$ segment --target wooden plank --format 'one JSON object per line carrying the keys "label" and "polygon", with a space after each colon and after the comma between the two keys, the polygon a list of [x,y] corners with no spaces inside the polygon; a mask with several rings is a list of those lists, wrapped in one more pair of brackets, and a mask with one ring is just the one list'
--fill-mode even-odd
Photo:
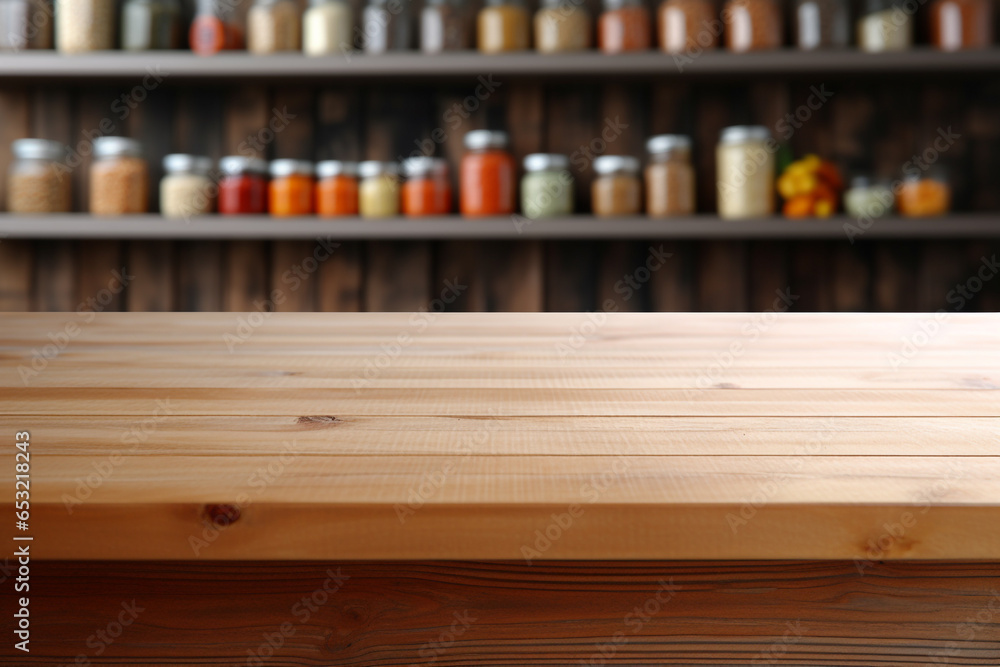
{"label": "wooden plank", "polygon": [[130,242],[127,251],[127,265],[131,274],[135,276],[127,291],[126,298],[128,310],[141,312],[152,311],[171,311],[174,307],[174,277],[173,244],[161,242]]}
{"label": "wooden plank", "polygon": [[[30,308],[33,255],[32,245],[28,242],[7,240],[0,236],[0,311],[26,311]],[[0,127],[0,163],[9,164],[11,158],[10,145],[12,141],[29,135],[29,109],[27,93],[21,89],[0,89],[0,118],[4,119]],[[0,178],[0,210],[6,210],[6,178]]]}
{"label": "wooden plank", "polygon": [[177,311],[221,311],[222,297],[221,269],[222,263],[221,244],[216,242],[203,242],[192,243],[188,242],[175,244],[175,269],[177,290],[175,300]]}
{"label": "wooden plank", "polygon": [[429,308],[435,286],[431,286],[431,249],[429,243],[411,242],[381,242],[368,244],[365,269],[364,311],[415,311],[421,308]]}
{"label": "wooden plank", "polygon": [[[271,273],[270,282],[276,312],[302,312],[315,311],[317,307],[317,283],[316,276],[321,263],[316,254],[317,244],[304,241],[275,242],[271,246]],[[325,250],[319,257],[329,257]],[[279,293],[281,297],[275,298]]]}
{"label": "wooden plank", "polygon": [[359,243],[342,243],[335,250],[332,256],[321,264],[316,278],[318,297],[318,310],[326,312],[356,312],[361,310],[364,302],[364,290],[363,277],[364,273],[363,254],[363,246]]}
{"label": "wooden plank", "polygon": [[[861,666],[876,664],[897,667],[934,664],[995,665],[1000,642],[995,623],[971,624],[967,619],[990,615],[997,604],[992,589],[1000,573],[997,563],[917,562],[879,563],[861,573],[852,562],[557,562],[529,565],[522,562],[406,562],[120,563],[113,566],[73,561],[34,563],[32,656],[47,663],[64,662],[79,654],[94,661],[95,650],[84,639],[121,615],[131,622],[112,643],[101,643],[101,660],[136,665],[171,663],[232,664],[249,660],[307,665],[365,665],[434,664],[449,667],[472,664],[743,665],[768,659],[776,664]],[[9,644],[2,655],[12,657]]]}

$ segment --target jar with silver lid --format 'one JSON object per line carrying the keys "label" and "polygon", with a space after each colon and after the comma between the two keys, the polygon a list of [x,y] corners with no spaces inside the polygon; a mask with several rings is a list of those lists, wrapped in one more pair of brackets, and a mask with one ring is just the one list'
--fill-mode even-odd
{"label": "jar with silver lid", "polygon": [[303,17],[303,50],[306,55],[315,56],[350,51],[353,46],[354,11],[351,3],[347,0],[310,0],[309,6]]}
{"label": "jar with silver lid", "polygon": [[221,215],[264,214],[267,209],[267,183],[268,163],[261,159],[242,156],[226,156],[219,160],[219,169],[221,176],[218,186],[218,210]]}
{"label": "jar with silver lid", "polygon": [[414,20],[410,0],[369,0],[362,13],[361,37],[363,52],[370,54],[378,54],[390,51],[410,50],[414,45]]}
{"label": "jar with silver lid", "polygon": [[416,156],[404,160],[401,166],[406,179],[402,186],[402,212],[408,216],[442,215],[452,212],[452,190],[449,165],[446,159],[427,156]]}
{"label": "jar with silver lid", "polygon": [[214,201],[217,188],[209,177],[213,162],[211,158],[185,154],[171,154],[164,157],[163,164],[165,174],[160,183],[160,208],[163,216],[173,218],[188,218],[195,215],[204,215],[212,212],[214,208]]}
{"label": "jar with silver lid", "polygon": [[58,142],[39,139],[20,139],[11,143],[11,151],[14,158],[8,171],[7,210],[14,213],[62,213],[71,211],[71,181],[68,169],[61,162],[67,155],[66,147]]}
{"label": "jar with silver lid", "polygon": [[515,163],[508,150],[509,138],[506,132],[493,130],[475,130],[467,133],[463,139],[467,152],[462,158],[460,168],[460,208],[463,215],[473,217],[510,214],[514,212],[516,188]]}
{"label": "jar with silver lid", "polygon": [[144,213],[148,211],[149,173],[142,146],[138,141],[123,137],[100,137],[93,141],[93,160],[90,176],[90,212],[96,215],[115,215]]}
{"label": "jar with silver lid", "polygon": [[27,49],[52,49],[54,14],[52,0],[0,0],[0,51],[19,51]]}
{"label": "jar with silver lid", "polygon": [[629,156],[605,155],[596,158],[593,163],[593,168],[597,175],[591,189],[593,213],[598,216],[634,215],[640,213],[642,204],[642,188],[639,176],[640,164],[637,158]]}
{"label": "jar with silver lid", "polygon": [[63,53],[78,53],[113,49],[116,24],[116,2],[112,0],[55,0],[55,34],[56,48]]}
{"label": "jar with silver lid", "polygon": [[370,218],[395,216],[399,214],[400,204],[399,168],[395,162],[365,161],[358,164],[358,172],[361,180],[359,188],[359,212],[362,217]]}
{"label": "jar with silver lid", "polygon": [[358,211],[358,163],[336,160],[326,160],[318,163],[316,169],[317,176],[316,195],[316,203],[317,213],[322,216],[337,216],[356,215]]}
{"label": "jar with silver lid", "polygon": [[646,198],[646,206],[647,214],[652,217],[664,217],[693,214],[695,207],[695,177],[691,159],[691,139],[684,135],[659,135],[648,139],[646,146],[651,159],[645,170]]}
{"label": "jar with silver lid", "polygon": [[247,50],[251,53],[263,55],[280,52],[301,50],[301,34],[302,18],[297,0],[255,0],[247,15]]}
{"label": "jar with silver lid", "polygon": [[574,190],[574,180],[569,170],[569,158],[562,154],[539,154],[526,155],[523,165],[526,172],[521,181],[521,208],[526,217],[532,219],[571,214],[573,210]]}
{"label": "jar with silver lid", "polygon": [[292,159],[280,159],[270,162],[269,209],[272,216],[281,217],[307,215],[313,213],[315,196],[314,189],[314,165],[311,161]]}
{"label": "jar with silver lid", "polygon": [[773,215],[775,207],[775,155],[778,147],[767,128],[762,126],[732,126],[722,131],[716,150],[717,171],[718,215],[725,219],[739,219]]}

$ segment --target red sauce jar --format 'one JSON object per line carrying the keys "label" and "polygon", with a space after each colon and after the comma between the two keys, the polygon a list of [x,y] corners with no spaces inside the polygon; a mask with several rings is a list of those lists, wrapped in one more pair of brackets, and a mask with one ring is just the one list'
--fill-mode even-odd
{"label": "red sauce jar", "polygon": [[221,159],[219,165],[222,175],[219,185],[218,210],[221,215],[264,214],[267,210],[267,164],[264,160],[240,156],[228,156]]}
{"label": "red sauce jar", "polygon": [[319,162],[316,167],[317,178],[316,193],[316,207],[318,215],[328,217],[357,215],[359,210],[359,188],[357,174],[358,168],[356,163],[333,160]]}
{"label": "red sauce jar", "polygon": [[446,214],[451,212],[452,204],[452,191],[447,161],[441,158],[425,157],[413,157],[402,162],[403,172],[407,179],[402,186],[402,213],[407,216],[421,216]]}
{"label": "red sauce jar", "polygon": [[465,134],[464,143],[468,151],[462,159],[460,171],[460,208],[463,215],[473,217],[511,214],[515,209],[515,166],[513,158],[507,150],[509,138],[505,132],[477,130]]}
{"label": "red sauce jar", "polygon": [[270,214],[275,217],[285,217],[311,215],[314,211],[315,188],[314,165],[310,161],[291,159],[279,159],[271,162],[270,167],[271,180],[269,184],[268,201]]}
{"label": "red sauce jar", "polygon": [[650,11],[643,5],[642,0],[604,0],[604,10],[598,20],[598,44],[601,51],[608,54],[648,50],[652,42],[652,25]]}
{"label": "red sauce jar", "polygon": [[212,55],[224,50],[238,50],[243,48],[243,34],[241,29],[234,21],[234,5],[216,0],[197,0],[197,10],[189,31],[189,40],[192,51],[200,55]]}

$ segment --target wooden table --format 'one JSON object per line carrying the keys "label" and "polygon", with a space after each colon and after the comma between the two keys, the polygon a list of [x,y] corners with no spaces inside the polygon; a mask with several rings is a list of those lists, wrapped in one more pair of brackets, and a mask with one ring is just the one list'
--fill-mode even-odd
{"label": "wooden table", "polygon": [[397,664],[1000,665],[1000,315],[807,315],[774,312],[758,314],[5,314],[0,321],[0,430],[13,459],[15,432],[30,432],[31,518],[31,543],[31,657],[3,645],[0,655],[43,664],[131,664],[393,665]]}

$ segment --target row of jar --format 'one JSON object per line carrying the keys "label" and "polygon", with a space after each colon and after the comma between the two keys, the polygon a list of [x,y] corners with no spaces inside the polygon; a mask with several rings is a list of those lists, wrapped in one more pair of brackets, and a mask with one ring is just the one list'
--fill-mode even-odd
{"label": "row of jar", "polygon": [[[255,0],[247,15],[246,34],[234,18],[237,4],[229,0],[200,0],[188,36],[192,50],[202,54],[245,48],[258,54],[301,50],[312,56],[359,50],[372,53],[419,48],[428,53],[472,48],[491,53],[528,50],[533,31],[536,50],[547,53],[583,50],[592,47],[592,19],[582,0],[543,0],[532,21],[523,0],[488,0],[475,16],[467,0],[428,0],[416,18],[409,0],[368,0],[357,25],[350,0],[312,0],[303,15],[296,0]],[[727,0],[721,10],[716,0],[663,0],[654,19],[642,0],[604,0],[596,31],[598,47],[606,53],[649,50],[655,33],[661,50],[671,53],[694,53],[717,47],[723,39],[727,48],[737,52],[778,48],[783,44],[784,16],[781,0]],[[51,48],[54,22],[56,49],[69,53],[111,49],[115,46],[116,0],[56,0],[55,13],[50,0],[0,0],[0,49]],[[931,44],[945,50],[983,48],[993,43],[992,0],[932,0],[928,12]],[[125,0],[120,10],[122,49],[135,50],[183,48],[181,0]],[[913,44],[913,16],[923,2],[916,0],[866,0],[854,27],[857,43],[865,51],[906,50]],[[804,49],[845,47],[852,41],[850,0],[793,0],[792,17],[797,47]]]}
{"label": "row of jar", "polygon": [[[374,161],[356,163],[334,160],[319,162],[283,159],[268,163],[253,157],[227,156],[216,165],[207,157],[173,153],[163,158],[164,176],[160,184],[161,211],[167,217],[186,217],[217,212],[230,215],[251,214],[385,217],[441,215],[451,213],[453,198],[448,162],[440,158],[417,156],[399,163]],[[837,210],[842,183],[835,167],[812,156],[788,166],[776,182],[775,159],[779,146],[764,126],[736,126],[723,129],[716,149],[717,207],[720,218],[739,219],[774,215],[777,189],[785,200],[784,215],[791,217],[828,216]],[[643,171],[637,157],[606,154],[593,159],[592,210],[596,216],[621,216],[645,213],[652,217],[684,216],[695,212],[695,173],[691,161],[691,140],[683,135],[658,135],[647,140],[649,159]],[[516,168],[504,131],[478,130],[466,133],[459,175],[459,211],[468,218],[514,214],[517,192]],[[139,141],[121,137],[101,137],[94,141],[90,183],[90,212],[99,216],[148,212],[148,167]],[[63,145],[42,139],[22,139],[11,144],[14,157],[8,179],[8,210],[19,213],[54,213],[71,211],[70,184]],[[527,218],[539,218],[572,214],[575,195],[569,157],[559,154],[530,154],[523,160],[524,174],[520,182],[520,209]],[[951,193],[947,185],[926,177],[897,187],[899,211],[905,215],[937,215],[947,211]],[[890,211],[892,202],[885,203],[884,187],[860,185],[844,197],[848,212],[877,217]]]}

